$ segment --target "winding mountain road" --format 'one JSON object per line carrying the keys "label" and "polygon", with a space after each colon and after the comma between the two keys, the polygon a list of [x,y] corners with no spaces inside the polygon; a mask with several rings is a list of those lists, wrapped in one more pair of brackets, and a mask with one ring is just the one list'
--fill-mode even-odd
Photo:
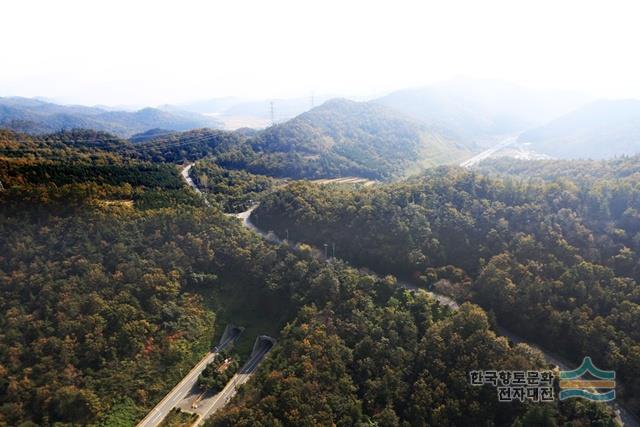
{"label": "winding mountain road", "polygon": [[[573,369],[572,364],[544,349],[523,339],[523,338],[503,327],[499,326],[497,332],[515,343],[524,343],[540,351],[543,355],[546,361],[562,370],[566,370]],[[606,403],[612,407],[617,416],[617,421],[622,425],[626,427],[640,427],[640,422],[636,416],[629,410],[619,403],[614,401]],[[517,140],[517,135],[505,139],[500,143],[464,162],[460,166],[465,167],[469,167],[489,157],[496,152],[505,147],[513,143]],[[426,292],[439,302],[444,305],[456,311],[460,307],[454,300],[444,295],[420,288],[407,282],[398,281],[398,285],[412,291],[422,291]],[[243,212],[229,215],[239,218],[244,226],[260,235],[261,237],[273,240],[273,232],[266,233],[262,230],[258,229],[250,220],[251,215],[258,206],[257,204]],[[186,182],[199,192],[193,181],[189,179]],[[189,164],[185,169],[189,168],[193,165]]]}
{"label": "winding mountain road", "polygon": [[190,163],[181,170],[180,173],[182,177],[188,185],[196,191],[203,199],[206,206],[210,207],[211,205],[207,198],[205,196],[203,192],[197,187],[192,179],[189,174],[194,164]]}

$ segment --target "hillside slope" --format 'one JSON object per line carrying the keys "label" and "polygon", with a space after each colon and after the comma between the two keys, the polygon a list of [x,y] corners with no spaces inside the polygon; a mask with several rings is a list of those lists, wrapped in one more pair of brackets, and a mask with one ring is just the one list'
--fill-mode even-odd
{"label": "hillside slope", "polygon": [[560,158],[584,158],[601,159],[624,155],[632,155],[640,152],[640,101],[634,100],[601,100],[589,104],[538,128],[525,132],[519,137],[519,142],[530,143],[532,150]]}
{"label": "hillside slope", "polygon": [[[157,129],[138,134],[126,143],[108,134],[93,135],[96,131],[59,132],[37,137],[34,146],[24,143],[22,148],[13,144],[6,148],[11,152],[24,148],[46,150],[52,141],[64,141],[63,146],[82,150],[87,143],[92,149],[107,144],[106,150],[145,160],[179,163],[211,156],[219,166],[230,169],[242,169],[255,174],[294,178],[327,178],[355,176],[379,180],[385,180],[417,172],[426,167],[443,164],[457,163],[471,154],[470,147],[453,139],[443,132],[419,123],[381,105],[335,99],[285,122],[260,131],[242,129],[232,132],[213,129],[197,129],[184,132],[167,132]],[[28,142],[34,138],[18,137]]]}
{"label": "hillside slope", "polygon": [[390,109],[376,104],[334,99],[323,104],[284,123],[270,127],[247,139],[244,156],[232,155],[222,155],[218,158],[223,166],[248,169],[252,172],[280,176],[316,178],[354,175],[377,179],[384,179],[405,174],[419,169],[424,166],[454,162],[469,155],[470,148],[453,140],[444,134],[414,121]]}

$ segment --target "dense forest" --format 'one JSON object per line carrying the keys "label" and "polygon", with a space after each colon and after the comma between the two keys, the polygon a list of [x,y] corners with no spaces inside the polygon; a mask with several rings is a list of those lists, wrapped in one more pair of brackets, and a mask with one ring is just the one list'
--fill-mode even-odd
{"label": "dense forest", "polygon": [[470,152],[469,148],[457,142],[445,134],[426,127],[388,108],[372,103],[360,103],[336,98],[287,122],[270,127],[247,140],[252,155],[245,158],[233,157],[227,154],[219,156],[221,166],[246,169],[251,172],[281,177],[306,178],[321,178],[341,176],[357,176],[375,179],[385,179],[402,176],[427,165],[450,163],[468,156]]}
{"label": "dense forest", "polygon": [[197,186],[204,192],[209,201],[218,204],[224,212],[234,213],[246,210],[259,200],[264,194],[274,188],[281,181],[264,175],[256,175],[240,170],[230,170],[222,168],[212,161],[200,161],[195,163],[190,175]]}
{"label": "dense forest", "polygon": [[230,407],[216,414],[206,423],[206,427],[231,426],[290,426],[313,425],[356,426],[416,426],[553,425],[574,422],[578,425],[614,425],[605,407],[574,401],[559,404],[499,403],[491,387],[469,387],[467,377],[470,370],[488,366],[520,370],[545,368],[541,355],[526,345],[511,347],[506,339],[498,337],[491,329],[487,315],[478,307],[466,303],[455,314],[436,303],[425,293],[412,293],[397,287],[394,279],[359,275],[355,270],[342,268],[338,262],[326,269],[311,284],[307,298],[308,303],[282,332],[280,342],[257,375]]}
{"label": "dense forest", "polygon": [[208,364],[201,374],[199,375],[197,383],[201,389],[216,393],[222,390],[239,368],[239,364],[237,356],[233,356],[229,355],[224,352],[219,352],[212,362]]}
{"label": "dense forest", "polygon": [[[575,342],[583,346],[616,344],[616,365],[623,379],[629,375],[636,337],[629,314],[639,301],[633,290],[637,242],[627,237],[633,226],[614,201],[604,215],[622,221],[599,232],[584,254],[563,247],[545,254],[555,262],[545,270],[536,261],[532,240],[518,231],[509,239],[509,223],[498,220],[499,215],[531,218],[530,235],[542,226],[565,230],[541,218],[549,208],[576,202],[575,188],[550,190],[541,184],[508,183],[453,169],[442,169],[404,183],[370,188],[322,187],[302,182],[280,186],[272,179],[222,167],[212,158],[195,164],[193,176],[215,202],[208,208],[200,196],[181,182],[176,163],[199,155],[168,144],[128,142],[90,131],[75,131],[34,138],[8,132],[0,133],[0,246],[0,426],[133,426],[201,358],[229,322],[247,327],[237,350],[243,358],[256,334],[269,332],[279,340],[255,376],[228,407],[209,421],[210,425],[290,425],[334,423],[338,425],[549,425],[566,423],[612,425],[607,407],[575,401],[560,404],[498,403],[494,387],[474,387],[468,384],[468,370],[545,368],[540,354],[526,345],[515,345],[496,335],[494,321],[511,316],[521,330],[540,304],[510,312],[514,298],[535,298],[534,288],[507,290],[487,303],[484,299],[509,281],[504,275],[497,281],[490,273],[531,277],[555,288],[565,279],[570,285],[547,300],[560,317],[548,327],[574,322]],[[335,260],[329,263],[315,256],[311,248],[267,243],[221,210],[235,209],[259,193],[263,200],[256,221],[280,227],[285,218],[293,239],[336,243],[338,256],[404,275],[416,272],[426,284],[442,275],[450,279],[453,292],[491,309],[491,314],[470,303],[453,313],[425,293],[405,291],[392,276],[380,277]],[[496,239],[481,242],[466,219],[475,215],[500,224]],[[575,232],[566,239],[586,238],[583,229],[569,221],[559,224]],[[608,341],[589,342],[584,334],[604,328]],[[476,261],[453,262],[478,243]],[[190,146],[205,150],[218,147],[198,142]],[[574,217],[551,213],[550,222]],[[511,250],[509,269],[499,262]],[[539,197],[554,205],[523,208],[540,202]],[[603,281],[594,287],[588,274],[597,275]],[[466,270],[437,269],[451,263]],[[411,222],[403,223],[406,212],[414,212]],[[623,200],[637,200],[632,193],[624,193]],[[558,275],[565,268],[575,276]],[[365,216],[366,226],[354,228]],[[428,251],[418,243],[429,242]]]}
{"label": "dense forest", "polygon": [[163,136],[143,143],[135,148],[148,160],[178,162],[212,156],[218,165],[227,169],[240,169],[255,174],[294,178],[321,178],[347,176],[356,176],[377,179],[387,179],[403,176],[427,166],[456,162],[470,155],[470,148],[457,142],[444,132],[429,128],[380,105],[336,99],[328,102],[284,123],[278,124],[261,131],[240,130],[233,132],[199,130]]}
{"label": "dense forest", "polygon": [[103,132],[79,130],[69,130],[43,135],[29,135],[0,130],[0,152],[8,157],[46,157],[58,156],[61,161],[80,156],[85,158],[107,153],[131,160],[170,163],[185,163],[208,157],[220,167],[280,178],[328,178],[350,176],[386,180],[417,172],[425,167],[458,162],[471,154],[470,147],[460,143],[443,131],[427,127],[381,105],[336,99],[328,102],[286,122],[258,131],[242,129],[234,132],[210,129],[200,129],[183,132],[153,132],[135,137],[128,141]]}
{"label": "dense forest", "polygon": [[[305,251],[297,252],[268,245],[213,208],[206,208],[194,198],[184,198],[189,202],[177,202],[160,187],[87,181],[98,174],[88,174],[82,183],[36,183],[34,179],[16,180],[10,173],[2,176],[8,187],[2,192],[2,246],[8,248],[0,260],[0,273],[3,280],[0,355],[3,380],[0,384],[0,425],[71,425],[76,424],[133,425],[176,381],[211,343],[217,323],[209,301],[212,288],[225,288],[232,292],[257,295],[260,309],[288,313],[290,322],[273,363],[292,372],[284,385],[295,387],[284,395],[306,399],[306,375],[331,375],[313,386],[336,405],[330,416],[344,421],[363,422],[371,418],[393,426],[394,420],[431,417],[420,405],[452,405],[437,415],[442,422],[457,423],[469,408],[476,408],[478,418],[507,425],[532,409],[527,405],[515,406],[507,412],[497,411],[494,390],[461,390],[459,395],[423,396],[428,388],[466,375],[465,369],[492,362],[497,366],[540,366],[540,358],[522,345],[511,350],[506,340],[495,338],[481,309],[469,307],[454,317],[424,294],[413,295],[399,289],[392,278],[380,279],[359,273],[341,264],[326,265]],[[546,415],[560,419],[608,419],[607,413],[595,408],[566,407]],[[281,421],[293,425],[307,419],[323,420],[329,409],[321,405],[307,408],[301,403],[299,417]],[[493,350],[485,357],[458,365],[445,354],[475,353],[479,340]],[[433,340],[450,341],[450,334],[468,333],[459,349],[432,348]],[[413,360],[428,347],[431,352],[442,351],[437,367],[448,367],[435,378],[434,360],[424,354],[422,362]],[[133,198],[135,192],[155,192],[158,202],[151,207]],[[325,371],[324,351],[342,353],[334,370]],[[272,384],[259,382],[252,389],[263,397],[277,393]],[[278,413],[256,413],[242,417],[259,423],[264,417],[278,417]],[[374,338],[387,342],[384,348],[372,348]],[[326,324],[327,331],[314,326],[331,319],[336,325]],[[360,363],[344,371],[341,363]],[[270,406],[273,411],[286,411],[286,407]],[[362,329],[352,329],[356,325],[369,325]],[[329,386],[335,379],[338,389]],[[290,406],[292,401],[279,401]]]}
{"label": "dense forest", "polygon": [[132,425],[172,387],[212,344],[213,338],[225,325],[217,325],[210,292],[242,282],[242,292],[252,293],[267,307],[270,294],[277,294],[277,286],[264,287],[265,281],[281,282],[271,261],[279,255],[216,208],[205,208],[202,200],[179,181],[175,166],[121,161],[115,165],[110,157],[90,162],[56,162],[49,160],[6,158],[0,162],[0,240],[4,251],[0,257],[0,373],[0,425]]}
{"label": "dense forest", "polygon": [[548,181],[568,178],[579,185],[587,183],[591,185],[598,180],[610,180],[623,179],[631,183],[640,179],[640,156],[635,156],[624,156],[609,160],[519,160],[505,157],[486,160],[481,163],[474,169],[484,174],[532,178]]}
{"label": "dense forest", "polygon": [[[596,176],[606,176],[597,180],[564,177],[550,180],[489,177],[457,168],[442,168],[431,171],[421,177],[396,184],[371,188],[320,187],[304,183],[292,184],[266,197],[255,213],[254,222],[263,228],[276,230],[280,234],[287,229],[291,239],[321,244],[335,244],[337,256],[385,273],[394,273],[427,286],[436,286],[459,299],[477,302],[512,330],[578,363],[584,355],[591,355],[597,363],[615,369],[626,388],[620,393],[636,407],[640,389],[640,337],[637,330],[640,312],[640,259],[640,189],[637,176],[626,172],[638,168],[638,158],[615,161],[604,169],[588,168]],[[553,176],[551,164],[535,173]],[[558,163],[557,168],[566,169],[565,163]]]}

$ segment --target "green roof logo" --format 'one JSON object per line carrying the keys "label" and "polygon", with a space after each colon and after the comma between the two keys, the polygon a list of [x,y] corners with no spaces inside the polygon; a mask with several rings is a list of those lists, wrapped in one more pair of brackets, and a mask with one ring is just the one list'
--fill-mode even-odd
{"label": "green roof logo", "polygon": [[[559,385],[561,390],[559,396],[559,400],[565,400],[571,398],[582,398],[593,401],[598,401],[603,402],[610,401],[615,399],[615,371],[605,371],[598,368],[594,365],[590,357],[583,358],[582,364],[577,369],[569,371],[560,371],[560,381]],[[583,379],[584,375],[588,373],[596,379]]]}

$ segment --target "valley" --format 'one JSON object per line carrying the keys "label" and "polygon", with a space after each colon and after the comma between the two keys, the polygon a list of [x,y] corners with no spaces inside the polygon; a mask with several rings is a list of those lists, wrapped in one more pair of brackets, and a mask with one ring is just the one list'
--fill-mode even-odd
{"label": "valley", "polygon": [[30,0],[2,4],[0,87],[0,427],[640,427],[640,103],[639,2],[457,0],[348,2],[336,0],[210,2]]}
{"label": "valley", "polygon": [[[0,337],[0,367],[10,381],[0,385],[15,394],[3,396],[0,425],[26,421],[98,425],[234,425],[333,419],[344,426],[367,422],[399,426],[401,422],[462,425],[467,418],[507,426],[532,417],[563,422],[638,425],[635,372],[638,346],[633,326],[638,303],[635,287],[637,272],[637,156],[610,160],[517,160],[500,157],[505,151],[517,151],[523,134],[462,136],[373,103],[337,99],[264,130],[227,131],[215,129],[156,132],[131,140],[92,130],[63,131],[42,135],[0,131],[1,232],[11,251],[0,263],[5,288],[2,299],[8,333]],[[479,367],[542,369],[551,365],[566,369],[577,364],[583,353],[618,372],[618,401],[610,405],[559,401],[543,406],[529,402],[498,403],[489,388],[461,388],[434,395]],[[213,346],[228,323],[245,327],[232,348],[245,366],[218,392],[208,392],[195,383],[220,348]],[[255,337],[267,334],[276,340],[269,352],[252,350]],[[60,349],[55,359],[26,356],[43,352],[42,345]],[[57,326],[51,329],[51,308],[43,309],[42,298],[57,309]],[[33,330],[25,329],[28,319],[37,319]],[[28,372],[50,372],[39,380]],[[27,411],[21,401],[41,408]],[[17,381],[25,371],[30,381]],[[29,250],[20,241],[34,242]]]}
{"label": "valley", "polygon": [[[397,285],[405,289],[409,289],[413,292],[424,292],[432,297],[442,305],[453,310],[458,310],[459,305],[448,296],[431,291],[422,289],[413,284],[406,282],[398,281]],[[627,426],[635,426],[640,425],[636,416],[630,410],[615,402],[612,406],[620,423]],[[264,237],[273,240],[274,238],[270,235],[271,231],[260,230],[254,226],[250,219],[251,215],[259,205],[254,205],[248,210],[237,215],[241,220],[244,226]],[[539,350],[549,364],[554,366],[558,369],[569,369],[570,363],[555,355],[543,350]],[[508,337],[510,341],[516,344],[527,342],[520,337],[502,326],[497,325],[496,328],[499,333]],[[487,158],[496,151],[514,142],[517,137],[510,137],[488,152],[485,156],[481,157],[476,161],[480,161]],[[187,183],[200,193],[200,190],[194,185],[193,181],[187,178]],[[287,244],[299,245],[300,243],[292,242],[286,239]],[[472,166],[473,163],[460,165],[466,167]],[[534,348],[538,349],[535,344],[527,344]],[[327,263],[335,259],[333,258],[327,258]],[[191,168],[189,166],[182,170],[187,171]],[[322,252],[318,249],[316,253],[320,255]],[[281,242],[281,239],[275,238],[275,241]]]}

